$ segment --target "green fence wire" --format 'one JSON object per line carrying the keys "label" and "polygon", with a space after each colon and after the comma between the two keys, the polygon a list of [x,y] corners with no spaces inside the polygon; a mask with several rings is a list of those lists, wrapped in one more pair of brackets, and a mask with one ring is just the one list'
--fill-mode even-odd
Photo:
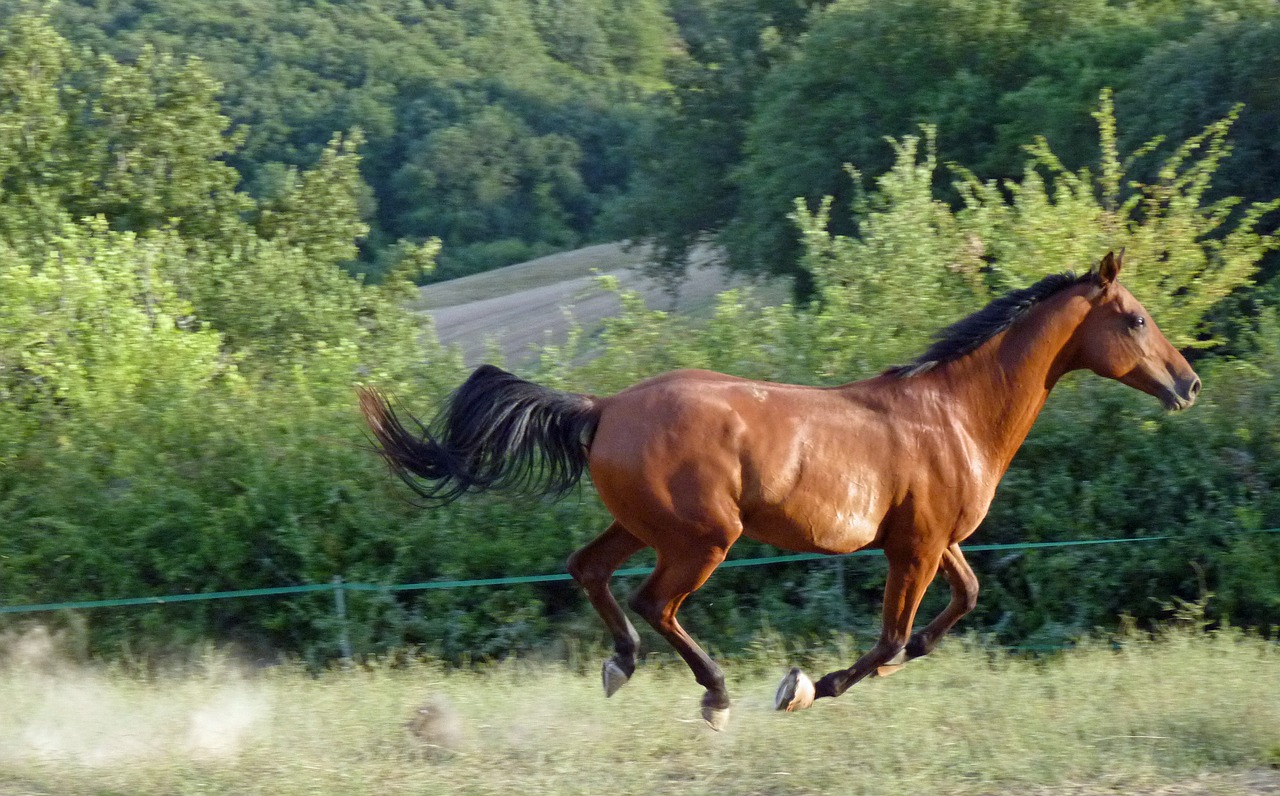
{"label": "green fence wire", "polygon": [[[133,606],[162,605],[171,603],[259,597],[321,592],[329,592],[339,595],[344,592],[387,592],[455,589],[564,581],[572,579],[567,572],[531,575],[459,580],[438,580],[415,583],[384,585],[344,581],[337,577],[329,583],[188,594],[20,605],[0,606],[0,614],[11,614]],[[1137,537],[999,544],[981,544],[964,546],[965,552],[1011,551],[1166,541],[1178,538],[1171,535]],[[860,550],[839,556],[820,554],[795,554],[728,560],[721,564],[721,568],[758,566],[880,554],[880,550]],[[615,576],[635,576],[649,574],[653,567],[636,567],[616,570]],[[1280,528],[1235,532],[1239,534],[1264,533],[1280,533]]]}

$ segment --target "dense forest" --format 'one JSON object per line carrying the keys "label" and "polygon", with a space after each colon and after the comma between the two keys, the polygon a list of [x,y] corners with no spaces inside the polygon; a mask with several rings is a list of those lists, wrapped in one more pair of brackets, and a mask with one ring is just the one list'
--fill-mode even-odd
{"label": "dense forest", "polygon": [[[633,295],[598,340],[575,337],[523,374],[560,388],[606,394],[647,375],[686,365],[809,384],[837,384],[912,358],[940,326],[1050,272],[1086,268],[1108,249],[1128,248],[1125,279],[1174,343],[1191,353],[1207,387],[1194,411],[1167,416],[1147,397],[1089,377],[1061,386],[1010,472],[978,537],[986,543],[1170,535],[1169,543],[973,556],[985,592],[968,626],[1007,644],[1055,644],[1130,616],[1143,623],[1205,598],[1209,619],[1269,630],[1280,617],[1280,535],[1250,533],[1280,526],[1280,325],[1263,279],[1277,240],[1276,112],[1280,13],[1274,3],[910,2],[479,0],[439,3],[381,1],[367,4],[61,3],[42,13],[8,2],[0,31],[0,594],[4,605],[351,581],[380,584],[562,571],[565,555],[603,528],[606,516],[588,486],[559,503],[469,497],[439,512],[417,510],[368,449],[354,405],[354,384],[379,384],[425,414],[466,372],[405,303],[416,282],[613,235],[657,242],[674,274],[688,245],[715,236],[733,265],[800,276],[796,303],[761,307],[747,291],[724,294],[712,318],[698,322],[649,309]],[[356,593],[349,601],[352,641],[359,655],[417,646],[457,661],[482,659],[604,634],[572,587],[553,582],[480,590]],[[854,560],[721,571],[687,606],[687,624],[718,648],[739,649],[770,626],[805,641],[874,629],[882,563]],[[322,663],[339,653],[331,594],[66,613],[56,619],[96,655],[146,656],[211,640]],[[734,555],[769,552],[744,542]]]}
{"label": "dense forest", "polygon": [[[962,164],[982,179],[1014,179],[1021,173],[1025,147],[1041,136],[1069,169],[1096,163],[1096,140],[1089,114],[1101,89],[1113,90],[1124,150],[1131,153],[1162,136],[1161,154],[1243,102],[1233,136],[1235,154],[1217,175],[1220,194],[1265,201],[1273,196],[1280,174],[1275,130],[1280,122],[1275,66],[1280,62],[1280,11],[1274,2],[1169,2],[930,0],[759,1],[690,3],[686,53],[671,69],[672,88],[660,97],[657,115],[635,144],[637,170],[621,214],[624,237],[656,239],[668,264],[679,267],[690,246],[714,231],[734,267],[798,275],[799,235],[788,219],[796,196],[813,206],[826,195],[845,207],[861,186],[844,178],[845,164],[868,176],[884,172],[895,156],[885,137],[916,133],[920,124],[937,125],[939,159]],[[1137,173],[1153,177],[1149,160]]]}
{"label": "dense forest", "polygon": [[[369,189],[361,198],[363,218],[371,230],[361,241],[363,269],[381,272],[398,260],[398,240],[443,239],[442,276],[515,262],[540,253],[573,247],[592,236],[603,205],[623,190],[630,170],[629,131],[645,113],[646,98],[664,85],[664,64],[677,34],[660,0],[471,0],[455,3],[385,0],[361,3],[299,3],[284,1],[213,3],[67,2],[52,7],[51,22],[71,42],[128,64],[151,51],[199,61],[201,71],[217,82],[220,107],[243,139],[225,161],[241,174],[246,192],[267,201],[288,188],[290,169],[314,166],[333,133],[360,130],[365,139],[360,173]],[[21,1],[0,3],[0,11],[30,5]]]}
{"label": "dense forest", "polygon": [[[1280,179],[1275,65],[1280,61],[1280,12],[1271,0],[1130,1],[934,0],[472,0],[442,3],[401,0],[346,3],[68,2],[52,6],[52,23],[69,41],[130,64],[149,50],[199,60],[202,71],[218,83],[217,100],[243,140],[226,158],[253,197],[267,200],[286,188],[291,169],[314,166],[334,132],[362,132],[362,218],[369,226],[355,267],[378,276],[401,258],[400,241],[443,240],[437,280],[599,240],[629,238],[656,241],[677,274],[690,247],[714,233],[734,267],[799,275],[796,227],[787,220],[796,196],[813,204],[828,194],[844,206],[856,188],[841,172],[846,163],[868,176],[882,172],[894,157],[883,137],[914,134],[922,123],[937,125],[939,158],[964,164],[982,179],[1017,177],[1026,145],[1041,135],[1069,168],[1093,163],[1092,107],[1101,88],[1113,89],[1126,152],[1157,136],[1178,142],[1244,103],[1232,137],[1235,151],[1215,181],[1220,194],[1264,201]],[[0,12],[24,8],[30,0],[0,0]]]}

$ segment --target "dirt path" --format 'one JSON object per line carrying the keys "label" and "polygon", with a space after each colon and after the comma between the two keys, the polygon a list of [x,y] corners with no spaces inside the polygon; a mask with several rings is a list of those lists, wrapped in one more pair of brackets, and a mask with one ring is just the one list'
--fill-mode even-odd
{"label": "dirt path", "polygon": [[567,310],[589,336],[599,331],[604,319],[620,312],[618,298],[598,285],[598,274],[615,276],[622,288],[640,292],[654,309],[695,313],[709,306],[719,292],[750,282],[714,264],[711,250],[695,252],[694,263],[673,297],[662,283],[645,277],[640,270],[646,256],[642,250],[624,252],[621,244],[601,244],[422,288],[421,310],[433,316],[441,343],[460,346],[467,364],[479,364],[491,342],[495,342],[510,365],[533,360],[538,344],[563,344],[570,326]]}

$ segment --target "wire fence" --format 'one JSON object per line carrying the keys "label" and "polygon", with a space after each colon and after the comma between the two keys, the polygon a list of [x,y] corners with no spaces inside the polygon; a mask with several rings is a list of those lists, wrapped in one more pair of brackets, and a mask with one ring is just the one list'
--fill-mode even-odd
{"label": "wire fence", "polygon": [[[328,583],[312,584],[213,592],[16,605],[0,605],[0,615],[132,606],[155,606],[184,602],[251,598],[332,591],[338,600],[347,592],[392,592],[459,589],[563,581],[572,579],[568,573],[541,574],[474,579],[442,580],[397,584],[375,584],[345,581],[337,575]],[[1171,535],[1137,537],[999,544],[981,544],[964,546],[965,552],[1011,551],[1157,542],[1176,539]],[[726,560],[719,568],[745,567],[877,555],[880,550],[861,550],[838,556],[808,553]],[[619,568],[614,574],[621,577],[645,575],[652,571],[652,567]],[[1280,527],[1236,532],[1240,534],[1280,533]]]}

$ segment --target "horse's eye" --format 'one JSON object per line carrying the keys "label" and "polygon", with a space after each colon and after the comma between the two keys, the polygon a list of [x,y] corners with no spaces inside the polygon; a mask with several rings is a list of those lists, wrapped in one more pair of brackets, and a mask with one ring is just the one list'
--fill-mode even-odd
{"label": "horse's eye", "polygon": [[1132,315],[1129,320],[1129,324],[1131,328],[1136,330],[1142,328],[1146,325],[1146,320],[1144,316],[1138,315]]}

